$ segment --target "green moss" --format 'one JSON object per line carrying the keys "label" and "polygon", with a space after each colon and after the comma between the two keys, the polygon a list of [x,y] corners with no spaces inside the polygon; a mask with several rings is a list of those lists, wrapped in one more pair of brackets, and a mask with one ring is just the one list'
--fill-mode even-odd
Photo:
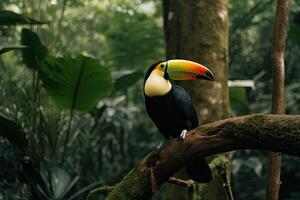
{"label": "green moss", "polygon": [[149,190],[148,188],[149,192],[144,192],[148,189],[144,187],[149,187],[149,177],[146,172],[142,172],[137,169],[139,168],[136,168],[133,170],[125,177],[123,179],[115,190],[112,191],[107,198],[107,200],[121,200],[142,199],[146,199],[151,198],[151,193],[150,188]]}

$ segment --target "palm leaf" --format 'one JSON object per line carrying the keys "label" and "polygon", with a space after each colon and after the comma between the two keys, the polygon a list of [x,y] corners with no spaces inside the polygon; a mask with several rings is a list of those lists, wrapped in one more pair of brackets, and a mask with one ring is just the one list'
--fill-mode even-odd
{"label": "palm leaf", "polygon": [[41,75],[44,86],[49,94],[57,104],[64,108],[71,109],[71,110],[76,109],[86,111],[90,110],[96,105],[98,101],[110,92],[112,88],[112,79],[109,71],[100,65],[98,61],[94,59],[82,56],[75,57],[77,58],[65,57],[58,58],[52,57],[48,57],[42,66]]}
{"label": "palm leaf", "polygon": [[27,47],[22,45],[17,45],[15,46],[0,46],[0,55],[9,51],[17,49],[22,49]]}
{"label": "palm leaf", "polygon": [[13,12],[11,11],[4,10],[0,11],[0,26],[2,25],[6,25],[6,26],[10,25],[25,24],[46,24],[43,22],[41,22],[24,16]]}

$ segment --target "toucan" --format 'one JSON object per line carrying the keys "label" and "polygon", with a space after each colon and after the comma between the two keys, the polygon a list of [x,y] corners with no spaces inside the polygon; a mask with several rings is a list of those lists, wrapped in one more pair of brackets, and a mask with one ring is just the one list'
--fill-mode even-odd
{"label": "toucan", "polygon": [[[192,104],[190,97],[184,89],[184,88],[171,82],[171,80],[197,80],[201,79],[213,81],[214,79],[214,75],[209,69],[202,65],[192,61],[180,59],[172,59],[174,60],[160,61],[155,63],[147,70],[144,80],[144,95],[146,111],[160,132],[166,139],[175,138],[179,138],[180,140],[184,140],[188,131],[197,127],[199,122],[194,106]],[[199,183],[208,183],[212,178],[212,173],[205,158],[200,157],[196,157],[186,162],[185,168],[188,176]]]}

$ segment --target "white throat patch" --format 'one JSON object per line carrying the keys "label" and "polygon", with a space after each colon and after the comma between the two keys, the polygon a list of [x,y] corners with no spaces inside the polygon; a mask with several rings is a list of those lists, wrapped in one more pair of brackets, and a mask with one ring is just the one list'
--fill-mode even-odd
{"label": "white throat patch", "polygon": [[164,76],[164,72],[158,69],[154,69],[146,81],[144,88],[144,90],[145,94],[149,97],[160,96],[162,96],[166,94],[171,90],[172,86],[170,82],[163,77]]}

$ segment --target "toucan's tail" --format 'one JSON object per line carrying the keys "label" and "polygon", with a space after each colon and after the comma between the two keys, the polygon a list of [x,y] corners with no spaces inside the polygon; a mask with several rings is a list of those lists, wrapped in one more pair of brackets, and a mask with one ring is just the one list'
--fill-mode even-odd
{"label": "toucan's tail", "polygon": [[212,174],[208,164],[205,158],[197,158],[189,160],[185,167],[186,169],[187,174],[190,178],[199,183],[207,183],[211,181],[212,179]]}

